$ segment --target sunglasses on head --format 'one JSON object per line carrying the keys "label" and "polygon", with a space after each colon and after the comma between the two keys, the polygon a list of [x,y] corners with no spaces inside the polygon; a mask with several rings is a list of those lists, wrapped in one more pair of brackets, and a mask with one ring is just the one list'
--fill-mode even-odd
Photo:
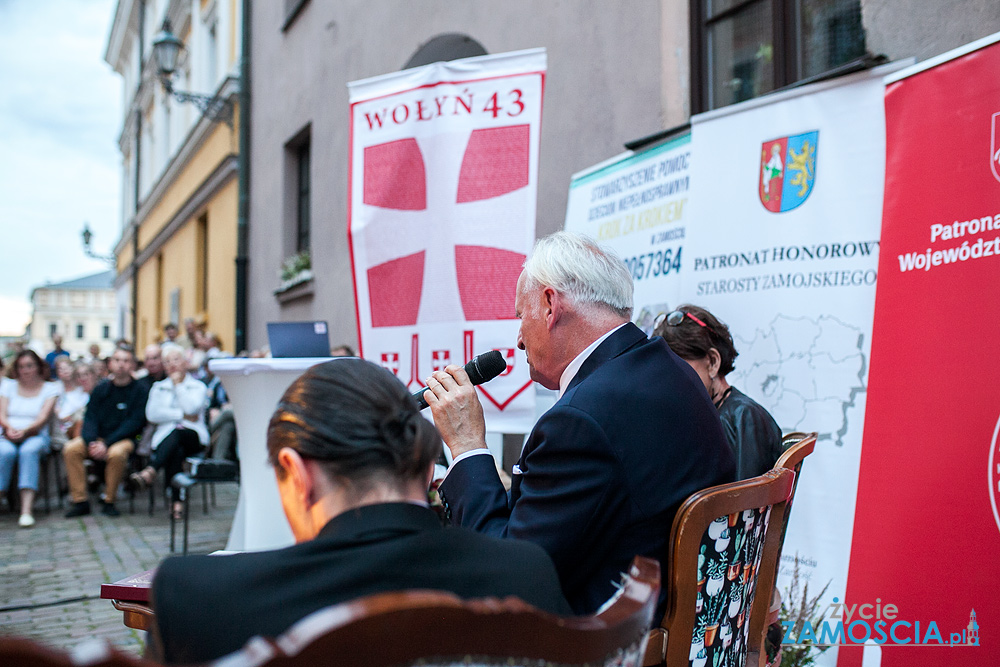
{"label": "sunglasses on head", "polygon": [[668,326],[679,326],[683,321],[686,316],[699,325],[711,331],[711,328],[701,320],[690,313],[684,311],[676,310],[669,313],[664,320]]}

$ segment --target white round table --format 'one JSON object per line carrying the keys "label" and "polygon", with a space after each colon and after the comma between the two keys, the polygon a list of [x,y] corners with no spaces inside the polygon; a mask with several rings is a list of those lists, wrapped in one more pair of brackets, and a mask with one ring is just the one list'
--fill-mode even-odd
{"label": "white round table", "polygon": [[240,489],[237,507],[226,550],[249,551],[278,548],[294,544],[294,539],[282,509],[273,469],[267,460],[266,437],[267,426],[281,396],[291,383],[310,367],[329,360],[329,358],[231,358],[211,360],[209,365],[210,371],[219,377],[229,397],[237,429],[240,472]]}

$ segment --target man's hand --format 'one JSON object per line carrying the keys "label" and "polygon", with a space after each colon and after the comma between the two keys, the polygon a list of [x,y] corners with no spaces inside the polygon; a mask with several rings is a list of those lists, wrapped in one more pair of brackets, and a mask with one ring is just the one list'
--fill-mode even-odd
{"label": "man's hand", "polygon": [[90,457],[95,460],[105,460],[107,456],[107,447],[103,441],[97,440],[88,444],[88,453]]}
{"label": "man's hand", "polygon": [[463,367],[449,364],[443,371],[435,371],[427,380],[428,391],[423,394],[434,416],[434,421],[445,443],[451,451],[453,458],[473,449],[485,449],[485,423],[483,410],[476,391]]}

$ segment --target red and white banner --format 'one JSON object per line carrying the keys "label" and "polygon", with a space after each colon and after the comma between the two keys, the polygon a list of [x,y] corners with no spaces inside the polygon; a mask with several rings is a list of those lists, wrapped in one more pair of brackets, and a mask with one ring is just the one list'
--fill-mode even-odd
{"label": "red and white banner", "polygon": [[1000,359],[991,347],[1000,329],[1000,308],[994,291],[1000,267],[1000,34],[889,79],[885,97],[887,154],[884,209],[866,417],[846,603],[892,605],[899,610],[895,620],[905,620],[886,646],[841,650],[840,666],[996,665],[1000,635],[1000,597],[995,589],[1000,555],[1000,454],[997,436],[1000,425]]}
{"label": "red and white banner", "polygon": [[508,359],[508,371],[479,389],[490,432],[529,432],[535,418],[534,392],[523,352],[516,350],[517,322],[514,311],[515,284],[534,241],[539,139],[546,57],[542,49],[432,64],[349,84],[351,117],[349,230],[360,342],[363,356],[387,366],[412,390],[418,390],[432,371],[452,363],[461,365],[482,352],[498,348]]}

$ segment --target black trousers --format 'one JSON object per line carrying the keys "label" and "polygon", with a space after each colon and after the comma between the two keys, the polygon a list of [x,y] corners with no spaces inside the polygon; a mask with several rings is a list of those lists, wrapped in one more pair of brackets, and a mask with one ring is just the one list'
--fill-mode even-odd
{"label": "black trousers", "polygon": [[[196,432],[186,428],[176,428],[165,438],[161,441],[152,454],[150,464],[154,469],[164,469],[168,486],[176,474],[182,471],[185,458],[200,453],[202,446]],[[179,490],[170,485],[172,501],[179,501]]]}

